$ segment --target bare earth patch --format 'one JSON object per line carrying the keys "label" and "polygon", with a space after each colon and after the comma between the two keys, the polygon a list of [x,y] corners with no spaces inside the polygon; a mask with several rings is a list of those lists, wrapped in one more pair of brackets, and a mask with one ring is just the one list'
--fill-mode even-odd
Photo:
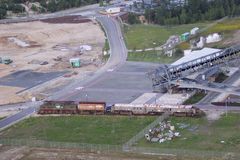
{"label": "bare earth patch", "polygon": [[22,90],[22,88],[16,87],[0,86],[0,92],[1,90],[0,97],[0,105],[3,104],[14,103],[21,102],[25,101],[23,100],[25,99],[15,94],[17,92],[21,90]]}
{"label": "bare earth patch", "polygon": [[[104,34],[100,27],[95,21],[91,21],[80,16],[74,16],[70,17],[66,17],[41,21],[36,21],[23,23],[1,24],[0,27],[0,57],[5,58],[9,58],[13,60],[13,63],[9,65],[0,64],[0,78],[20,70],[32,70],[36,72],[68,71],[68,75],[55,79],[59,84],[51,82],[59,86],[66,84],[65,80],[69,80],[69,76],[73,79],[87,72],[93,72],[103,65],[102,58],[102,50],[105,40]],[[22,101],[15,97],[16,89],[11,88],[2,90],[1,88],[0,104],[4,101],[10,101],[5,98],[15,99],[17,101]],[[70,58],[80,58],[81,62],[81,68],[71,68],[69,61]],[[91,46],[91,50],[84,50],[83,45]],[[56,88],[53,84],[52,88]],[[26,93],[30,95],[32,93]]]}
{"label": "bare earth patch", "polygon": [[223,44],[226,45],[230,44],[233,45],[238,45],[240,41],[240,30],[236,30],[238,31],[234,31],[233,36],[230,37],[225,40]]}

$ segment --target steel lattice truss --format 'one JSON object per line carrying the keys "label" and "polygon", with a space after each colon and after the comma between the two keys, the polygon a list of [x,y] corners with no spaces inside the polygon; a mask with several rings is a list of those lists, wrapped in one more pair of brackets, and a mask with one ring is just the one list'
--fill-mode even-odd
{"label": "steel lattice truss", "polygon": [[240,57],[240,45],[236,46],[234,46],[223,50],[191,61],[179,65],[166,67],[160,67],[151,73],[149,75],[152,80],[153,86],[154,91],[158,91],[162,92],[162,91],[167,89],[171,83],[171,81],[172,81],[184,78],[184,77],[197,71],[207,69],[217,65],[224,64],[225,62],[225,64],[232,60],[236,59]]}

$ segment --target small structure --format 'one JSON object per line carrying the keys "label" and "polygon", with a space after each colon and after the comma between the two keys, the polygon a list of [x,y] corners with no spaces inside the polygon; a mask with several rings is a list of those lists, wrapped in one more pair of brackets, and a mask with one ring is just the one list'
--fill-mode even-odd
{"label": "small structure", "polygon": [[216,67],[212,68],[199,75],[196,79],[200,79],[204,81],[206,80],[210,82],[214,82],[216,79],[216,77],[220,74],[221,70],[219,67]]}
{"label": "small structure", "polygon": [[180,41],[180,40],[179,36],[175,35],[171,36],[170,36],[166,43],[167,44],[171,44],[175,45],[179,43]]}
{"label": "small structure", "polygon": [[198,33],[199,32],[199,28],[197,27],[196,27],[194,28],[190,31],[191,36],[192,35],[194,35]]}
{"label": "small structure", "polygon": [[80,48],[80,50],[87,51],[91,51],[92,49],[92,47],[88,45],[81,45]]}
{"label": "small structure", "polygon": [[140,19],[141,23],[146,23],[147,21],[145,17],[146,16],[141,15],[140,17],[139,15],[139,21]]}
{"label": "small structure", "polygon": [[110,8],[106,9],[106,12],[110,14],[120,13],[121,9],[120,7],[113,7],[115,8]]}
{"label": "small structure", "polygon": [[81,64],[80,59],[81,58],[72,58],[69,60],[72,67],[75,68],[79,68]]}
{"label": "small structure", "polygon": [[166,43],[163,45],[163,48],[164,54],[169,56],[170,57],[172,56],[175,51],[174,48],[178,43],[179,45],[180,40],[179,36],[175,35],[171,36],[170,36]]}
{"label": "small structure", "polygon": [[172,57],[173,56],[173,52],[176,50],[172,49],[173,50],[167,50],[163,53],[169,57]]}
{"label": "small structure", "polygon": [[185,41],[189,39],[190,35],[190,33],[188,32],[184,33],[180,36],[181,41]]}
{"label": "small structure", "polygon": [[198,43],[196,45],[197,48],[203,48],[206,41],[207,40],[203,37],[200,37],[200,39]]}

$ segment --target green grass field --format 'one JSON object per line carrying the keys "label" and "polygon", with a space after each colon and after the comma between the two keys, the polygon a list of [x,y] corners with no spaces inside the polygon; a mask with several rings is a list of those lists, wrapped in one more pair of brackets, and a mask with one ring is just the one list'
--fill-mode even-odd
{"label": "green grass field", "polygon": [[[188,149],[197,150],[220,151],[226,151],[239,152],[240,148],[240,136],[239,132],[240,128],[240,114],[228,114],[228,116],[223,115],[219,120],[212,122],[207,121],[205,118],[201,118],[197,119],[193,118],[181,118],[171,117],[170,119],[172,123],[176,126],[177,123],[191,124],[188,128],[182,129],[177,128],[181,135],[181,137],[161,144],[159,143],[151,143],[143,139],[136,146],[147,147],[151,147],[175,149]],[[192,130],[190,129],[196,127],[196,130]],[[222,140],[225,143],[221,143]]]}
{"label": "green grass field", "polygon": [[174,62],[183,56],[181,55],[183,54],[173,54],[173,56],[171,57],[169,57],[160,53],[160,51],[146,51],[142,52],[129,52],[128,55],[128,59],[126,60],[130,61],[134,61],[151,62],[157,63],[168,64]]}
{"label": "green grass field", "polygon": [[153,121],[155,120],[155,117],[139,117],[117,116],[66,116],[62,117],[36,117],[27,119],[17,124],[12,127],[5,130],[1,133],[0,138],[28,139],[32,139],[52,141],[63,142],[90,143],[88,144],[106,144],[117,145],[122,144],[128,141],[132,137]]}
{"label": "green grass field", "polygon": [[236,18],[232,19],[227,19],[222,22],[220,22],[213,26],[207,29],[204,33],[206,34],[220,32],[228,32],[236,30],[239,30],[240,28],[240,18]]}
{"label": "green grass field", "polygon": [[174,26],[169,26],[149,25],[142,25],[144,24],[139,25],[125,26],[125,39],[127,46],[128,49],[139,49],[150,48],[160,46],[164,44],[169,37],[169,36],[178,34],[179,35],[185,32],[189,32],[192,28],[197,27],[201,28],[205,27],[208,23],[200,23],[198,24],[193,24]]}
{"label": "green grass field", "polygon": [[237,32],[235,31],[240,30],[240,18],[234,18],[232,19],[227,19],[221,22],[220,22],[213,26],[209,28],[200,34],[201,35],[205,36],[211,33],[219,33],[222,35],[223,39],[222,41],[214,43],[208,44],[207,43],[206,47],[218,48],[222,49],[223,48],[231,47],[231,46],[236,44],[237,42],[238,44],[238,39],[239,35],[235,33]]}

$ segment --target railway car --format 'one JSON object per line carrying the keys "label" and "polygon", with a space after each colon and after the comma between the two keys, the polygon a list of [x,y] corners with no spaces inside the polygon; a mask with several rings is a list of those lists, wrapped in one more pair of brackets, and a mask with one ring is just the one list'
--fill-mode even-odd
{"label": "railway car", "polygon": [[163,114],[163,113],[168,111],[169,110],[165,108],[160,105],[152,104],[145,104],[146,112],[146,114],[153,115],[159,115]]}
{"label": "railway car", "polygon": [[145,107],[143,105],[139,104],[138,105],[132,104],[114,104],[111,109],[111,112],[114,114],[129,115],[142,115],[146,114]]}
{"label": "railway car", "polygon": [[105,102],[84,102],[64,101],[45,101],[43,105],[41,105],[39,110],[38,113],[41,114],[90,114],[101,115],[105,114],[126,115],[160,115],[166,112],[173,116],[183,116],[194,117],[201,116],[205,113],[204,112],[198,108],[191,105],[169,105],[147,104],[117,104],[109,105],[107,106]]}
{"label": "railway car", "polygon": [[104,102],[79,102],[78,105],[77,110],[78,108],[78,113],[81,114],[103,114],[105,113],[106,103]]}
{"label": "railway car", "polygon": [[44,104],[41,105],[39,110],[38,113],[41,114],[77,114],[77,104],[73,101],[45,101]]}
{"label": "railway car", "polygon": [[160,115],[166,112],[173,116],[187,116],[191,117],[196,116],[201,116],[203,113],[200,109],[195,107],[191,105],[164,105],[146,104],[114,104],[112,107],[111,112],[115,114],[126,115]]}

